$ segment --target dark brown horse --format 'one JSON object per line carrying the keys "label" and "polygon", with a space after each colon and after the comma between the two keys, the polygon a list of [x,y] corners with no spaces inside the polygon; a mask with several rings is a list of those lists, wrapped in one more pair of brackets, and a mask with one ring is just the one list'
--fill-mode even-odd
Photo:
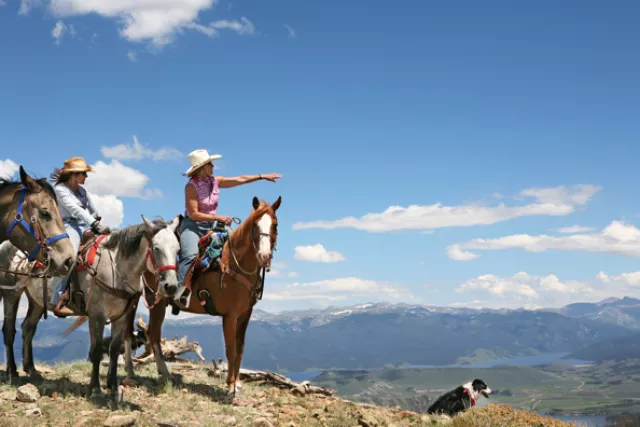
{"label": "dark brown horse", "polygon": [[[185,311],[190,313],[222,316],[222,321],[227,360],[229,368],[227,378],[229,396],[235,396],[238,376],[244,349],[245,335],[252,313],[253,307],[261,295],[264,277],[261,271],[270,265],[277,238],[278,221],[276,212],[281,203],[281,196],[270,206],[254,197],[252,212],[239,227],[231,232],[219,260],[220,268],[207,271],[195,277],[192,286],[193,294]],[[158,373],[165,379],[169,379],[169,372],[161,352],[160,343],[167,304],[166,300],[161,299],[151,307],[148,330],[148,336],[154,352]],[[155,293],[153,276],[149,276],[147,282]],[[134,375],[131,370],[128,375]]]}

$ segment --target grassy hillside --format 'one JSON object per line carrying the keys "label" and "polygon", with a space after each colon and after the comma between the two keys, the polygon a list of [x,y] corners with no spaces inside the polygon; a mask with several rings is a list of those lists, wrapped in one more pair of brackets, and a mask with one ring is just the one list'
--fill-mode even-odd
{"label": "grassy hillside", "polygon": [[315,383],[336,389],[339,394],[358,401],[380,404],[399,404],[410,409],[419,410],[443,392],[475,378],[483,378],[494,391],[491,402],[505,404],[521,410],[558,414],[585,414],[596,415],[640,412],[640,391],[637,386],[640,376],[640,360],[632,360],[621,362],[609,362],[596,365],[572,366],[558,364],[535,368],[529,367],[511,366],[488,368],[393,369],[370,371],[329,371],[314,379]]}
{"label": "grassy hillside", "polygon": [[300,397],[272,386],[255,383],[244,383],[241,394],[232,404],[224,400],[224,385],[221,379],[208,376],[206,365],[169,366],[180,377],[178,385],[163,385],[158,382],[154,370],[150,367],[138,370],[143,378],[138,387],[124,388],[124,402],[117,410],[109,407],[104,399],[90,400],[85,397],[89,378],[90,366],[85,362],[38,367],[43,372],[44,380],[34,384],[40,395],[34,403],[23,403],[16,400],[17,387],[28,382],[24,377],[20,385],[0,385],[0,426],[36,426],[41,425],[70,426],[132,425],[139,426],[347,426],[408,426],[449,425],[457,427],[483,426],[570,426],[565,423],[514,410],[506,406],[496,405],[476,409],[452,419],[445,417],[433,417],[396,408],[387,408],[358,404],[335,397],[312,395]]}

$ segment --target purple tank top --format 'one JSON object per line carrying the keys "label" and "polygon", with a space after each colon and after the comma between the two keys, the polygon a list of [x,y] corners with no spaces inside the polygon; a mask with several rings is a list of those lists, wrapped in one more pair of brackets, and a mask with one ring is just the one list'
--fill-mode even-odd
{"label": "purple tank top", "polygon": [[[197,195],[198,211],[202,213],[215,215],[217,211],[219,196],[219,189],[217,180],[212,176],[205,178],[194,176],[187,182],[195,187]],[[189,216],[188,211],[185,209],[185,216]]]}

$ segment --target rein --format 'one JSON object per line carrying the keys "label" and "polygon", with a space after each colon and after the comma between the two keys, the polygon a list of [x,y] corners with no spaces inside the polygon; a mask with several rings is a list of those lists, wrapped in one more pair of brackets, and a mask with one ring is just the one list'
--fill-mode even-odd
{"label": "rein", "polygon": [[[257,279],[255,285],[246,277],[241,275],[230,267],[222,262],[222,256],[220,256],[219,263],[222,274],[220,280],[222,287],[222,277],[224,274],[228,274],[242,283],[248,290],[256,302],[262,298],[262,292],[258,293],[258,289],[263,290],[264,285],[265,273],[266,267],[262,267],[262,284],[259,288]],[[249,276],[254,276],[260,269],[258,265],[252,272],[248,272],[242,268],[237,258],[233,249],[232,242],[231,233],[229,233],[229,240],[228,238],[229,250],[235,263],[242,273]],[[253,249],[257,252],[259,248],[256,247],[254,229],[252,226],[251,233],[251,238]],[[233,217],[233,221],[237,224],[241,224],[241,219],[237,217]],[[270,234],[260,232],[259,236],[271,237]],[[232,227],[228,226],[229,230],[233,231]]]}

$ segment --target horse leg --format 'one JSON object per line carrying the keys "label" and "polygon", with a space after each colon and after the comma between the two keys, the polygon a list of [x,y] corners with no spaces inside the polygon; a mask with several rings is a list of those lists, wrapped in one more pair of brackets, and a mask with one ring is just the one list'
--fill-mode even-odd
{"label": "horse leg", "polygon": [[29,297],[29,303],[28,312],[22,324],[23,350],[23,368],[26,373],[32,377],[41,378],[41,376],[36,369],[34,363],[32,342],[36,332],[38,324],[45,310],[37,304]]}
{"label": "horse leg", "polygon": [[128,384],[135,383],[135,375],[133,361],[133,356],[132,343],[131,341],[134,328],[134,323],[135,315],[137,307],[137,302],[130,309],[126,316],[126,321],[124,336],[124,342],[125,352],[124,356],[125,362],[125,368],[127,376],[125,380]]}
{"label": "horse leg", "polygon": [[166,303],[163,299],[155,305],[150,311],[148,328],[147,332],[152,349],[155,357],[158,374],[165,380],[170,380],[170,374],[163,356],[160,343],[161,339],[162,326],[166,312]]}
{"label": "horse leg", "polygon": [[238,317],[233,313],[229,313],[223,317],[223,329],[226,351],[228,367],[227,382],[228,391],[227,396],[230,397],[235,397],[236,391],[236,340]]}
{"label": "horse leg", "polygon": [[111,341],[109,349],[109,368],[107,378],[107,388],[109,388],[111,392],[111,397],[113,400],[117,400],[118,389],[117,370],[117,363],[123,343],[124,337],[124,331],[126,326],[127,316],[125,315],[111,324]]}
{"label": "horse leg", "polygon": [[106,321],[102,313],[99,313],[89,318],[90,340],[90,353],[92,365],[92,369],[91,378],[89,386],[89,395],[97,396],[102,395],[102,393],[99,382],[99,367],[103,356],[102,351],[102,345],[104,329]]}
{"label": "horse leg", "polygon": [[3,303],[4,315],[3,328],[2,328],[6,353],[7,374],[10,382],[15,382],[19,377],[16,364],[13,345],[14,345],[16,330],[16,320],[19,302],[21,293],[8,291],[10,292],[4,293],[4,299]]}
{"label": "horse leg", "polygon": [[244,349],[246,332],[252,312],[252,309],[248,309],[250,310],[239,317],[237,326],[236,347],[236,361],[235,372],[236,384],[239,389],[241,385],[239,378],[240,378],[240,370]]}

